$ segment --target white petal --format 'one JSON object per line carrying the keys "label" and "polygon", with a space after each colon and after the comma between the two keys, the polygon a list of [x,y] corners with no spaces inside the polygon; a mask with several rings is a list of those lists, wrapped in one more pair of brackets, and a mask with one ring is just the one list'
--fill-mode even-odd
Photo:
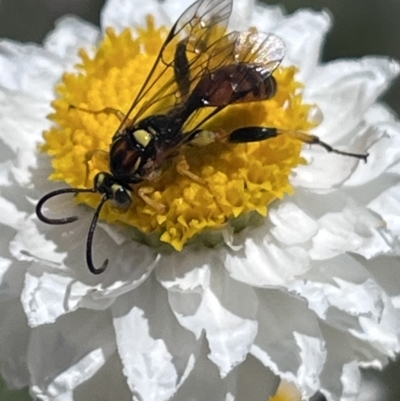
{"label": "white petal", "polygon": [[[49,100],[53,92],[54,85],[59,79],[63,72],[64,66],[60,58],[38,46],[33,44],[25,45],[14,42],[3,40],[0,45],[0,66],[2,73],[0,79],[0,86],[12,90],[17,90],[21,92],[28,93],[37,98],[45,102]],[[30,110],[27,107],[24,111]],[[18,64],[18,68],[14,67]]]}
{"label": "white petal", "polygon": [[[7,301],[11,299],[19,298],[21,294],[21,289],[23,288],[25,271],[26,271],[26,263],[21,263],[9,260],[10,259],[0,258],[0,301]],[[3,231],[2,236],[3,238]]]}
{"label": "white petal", "polygon": [[65,254],[57,252],[56,247],[54,243],[45,239],[44,235],[39,231],[37,227],[31,219],[27,219],[21,227],[21,228],[9,244],[9,250],[16,259],[22,261],[27,261],[42,260],[48,263],[60,263],[65,256]]}
{"label": "white petal", "polygon": [[368,125],[372,125],[380,123],[390,123],[395,122],[398,118],[395,112],[386,104],[378,101],[369,108],[364,116],[364,120]]}
{"label": "white petal", "polygon": [[379,351],[383,354],[390,356],[391,358],[395,358],[397,353],[400,351],[400,313],[398,309],[395,309],[389,298],[383,294],[381,295],[384,305],[383,310],[379,320],[371,318],[367,315],[361,316],[359,320],[361,328],[360,330],[354,330],[355,335],[366,342],[371,344]]}
{"label": "white petal", "polygon": [[[31,173],[30,168],[35,165],[35,159],[33,153],[37,153],[37,142],[42,140],[42,132],[50,127],[50,122],[45,118],[51,111],[50,103],[54,97],[54,86],[60,79],[65,69],[70,68],[77,60],[77,46],[74,28],[78,28],[85,37],[85,44],[93,41],[94,37],[93,28],[88,30],[88,25],[79,24],[76,20],[70,18],[60,23],[60,28],[46,40],[47,50],[34,45],[23,45],[8,41],[2,41],[0,48],[0,65],[2,72],[0,79],[0,86],[3,87],[0,94],[2,128],[0,135],[8,146],[17,153],[17,161],[14,170],[15,177],[19,183],[25,185],[30,182]],[[63,57],[64,51],[68,52],[68,57]]]}
{"label": "white petal", "polygon": [[359,124],[365,112],[388,87],[390,83],[400,72],[399,64],[388,58],[366,57],[356,61],[337,61],[331,62],[316,69],[306,84],[304,94],[305,100],[317,104],[322,111],[325,120],[312,132],[332,144],[342,138]]}
{"label": "white petal", "polygon": [[11,167],[11,171],[7,172],[8,177],[12,173],[13,177],[19,185],[27,186],[31,185],[32,168],[36,163],[37,143],[42,140],[42,131],[50,127],[50,122],[44,117],[52,110],[49,103],[53,98],[52,92],[43,93],[38,100],[37,95],[42,92],[37,90],[35,94],[28,94],[22,93],[17,89],[13,90],[0,88],[0,117],[2,124],[0,131],[0,139],[5,143],[1,148],[8,147],[8,157],[13,163],[6,163]]}
{"label": "white petal", "polygon": [[384,220],[387,228],[395,235],[400,238],[400,184],[396,184],[382,193],[372,201],[369,203],[368,208],[374,211],[380,215]]}
{"label": "white petal", "polygon": [[26,353],[30,332],[18,298],[5,302],[0,302],[0,349],[1,371],[1,376],[11,388],[22,388],[29,385],[29,373],[27,368]]}
{"label": "white petal", "polygon": [[358,398],[361,381],[361,373],[358,365],[356,361],[353,361],[343,365],[342,376],[341,380],[343,385],[342,397],[349,400],[353,399],[355,400]]}
{"label": "white petal", "polygon": [[69,392],[90,378],[104,365],[106,361],[115,351],[116,347],[109,313],[79,311],[59,319],[56,324],[46,325],[33,329],[29,344],[28,355],[28,367],[31,374],[31,394],[44,400],[50,400],[54,397]]}
{"label": "white petal", "polygon": [[[244,30],[248,29],[250,20],[254,7],[255,0],[238,0],[233,2],[232,6],[233,6],[231,15],[229,21],[229,30]],[[166,0],[164,3],[164,9],[167,14],[169,18],[170,24],[173,24],[189,6],[190,6],[195,2],[192,0]]]}
{"label": "white petal", "polygon": [[[312,269],[308,271],[304,278],[291,283],[289,289],[295,293],[300,295],[306,299],[310,308],[316,312],[320,318],[325,319],[331,304],[331,295],[336,294],[335,298],[339,302],[345,302],[349,303],[357,301],[344,296],[342,301],[340,298],[343,294],[336,283],[335,278],[345,279],[350,283],[366,283],[370,277],[365,269],[351,257],[347,254],[339,257],[318,263]],[[375,317],[379,315],[382,309],[379,301],[379,297],[376,298],[368,304],[373,305],[377,304],[374,314]],[[349,310],[356,310],[356,306],[347,309]],[[324,291],[326,286],[326,294]]]}
{"label": "white petal", "polygon": [[323,347],[323,342],[315,315],[308,309],[305,302],[278,290],[258,290],[257,294],[260,304],[258,317],[259,329],[256,339],[252,348],[252,354],[258,358],[276,374],[294,383],[305,391],[308,396],[314,394],[319,388],[318,377],[325,360],[325,353]]}
{"label": "white petal", "polygon": [[[59,267],[42,262],[33,264],[26,276],[25,288],[22,294],[22,299],[25,311],[32,326],[53,322],[60,316],[82,307],[99,310],[108,308],[118,296],[134,289],[147,279],[152,270],[155,256],[152,252],[148,252],[147,247],[137,244],[132,245],[128,243],[118,247],[112,244],[112,240],[108,237],[110,245],[107,250],[115,256],[107,271],[100,278],[91,274],[85,265],[83,250],[74,253],[73,257],[67,257],[66,264],[72,266],[71,271],[63,270]],[[129,265],[129,261],[136,261]],[[115,253],[111,252],[115,247]],[[79,240],[80,246],[83,241]]]}
{"label": "white petal", "polygon": [[322,52],[322,46],[327,32],[331,26],[331,19],[328,13],[324,12],[316,12],[309,10],[300,10],[285,19],[271,30],[285,41],[287,50],[283,65],[295,65],[300,68],[299,79],[304,82],[313,74],[318,63]]}
{"label": "white petal", "polygon": [[254,9],[250,24],[250,26],[254,26],[261,32],[267,33],[270,32],[286,19],[283,7],[279,5],[277,6],[270,6],[266,7],[262,5],[256,3]]}
{"label": "white petal", "polygon": [[[53,94],[48,92],[40,93],[42,92],[30,93],[21,93],[18,89],[12,90],[5,88],[0,88],[0,100],[2,107],[0,111],[0,116],[4,122],[0,134],[2,141],[14,151],[37,151],[36,144],[42,140],[42,131],[50,127],[50,122],[46,119],[46,115],[52,110],[49,102],[53,100]],[[40,94],[40,99],[34,97]],[[9,159],[13,159],[9,153]],[[30,109],[26,109],[29,105]]]}
{"label": "white petal", "polygon": [[[334,390],[332,393],[324,388],[321,389],[328,401],[336,401],[343,400],[356,401],[360,395],[361,375],[360,369],[356,361],[351,361],[342,365],[342,374],[340,379],[342,386],[340,393]],[[340,394],[341,394],[340,399],[337,394]]]}
{"label": "white petal", "polygon": [[262,5],[256,3],[253,9],[253,14],[251,17],[251,21],[250,25],[256,27],[259,31],[264,33],[271,32],[275,28],[283,21],[287,18],[285,15],[285,11],[282,5],[264,7],[266,6]]}
{"label": "white petal", "polygon": [[101,26],[103,31],[108,27],[113,27],[117,32],[121,32],[124,28],[129,28],[146,27],[146,17],[152,14],[155,18],[156,26],[164,25],[168,25],[168,19],[165,14],[164,9],[158,1],[154,0],[147,0],[144,2],[137,0],[108,0],[103,8],[101,15]]}
{"label": "white petal", "polygon": [[292,290],[306,299],[311,309],[315,311],[321,319],[327,320],[328,324],[352,335],[371,344],[374,348],[387,355],[391,355],[394,350],[399,350],[400,338],[400,312],[394,309],[390,300],[361,264],[346,255],[339,258],[332,259],[323,263],[318,264],[315,269],[307,274],[307,279],[302,282],[300,281],[292,285]]}
{"label": "white petal", "polygon": [[[1,238],[0,245],[0,255],[0,301],[6,301],[12,299],[19,298],[23,286],[24,276],[26,269],[26,264],[23,262],[16,262],[13,258],[9,251],[9,244],[15,236],[15,232],[23,226],[23,221],[24,213],[19,212],[13,204],[0,197],[0,209],[2,212],[0,215]],[[8,192],[9,188],[7,188],[1,192]]]}
{"label": "white petal", "polygon": [[210,358],[220,369],[220,374],[223,377],[235,366],[244,360],[256,335],[257,329],[257,323],[253,320],[243,319],[231,313],[223,307],[217,298],[209,290],[203,295],[201,304],[196,312],[190,316],[185,316],[179,313],[181,309],[180,302],[185,300],[186,296],[180,296],[178,301],[176,296],[170,296],[170,303],[181,325],[194,333],[204,329],[210,346]]}
{"label": "white petal", "polygon": [[229,19],[229,30],[233,30],[240,31],[247,30],[250,24],[251,17],[254,13],[255,6],[256,0],[235,0],[233,2],[231,15]]}
{"label": "white petal", "polygon": [[[16,230],[22,228],[24,223],[24,219],[26,214],[18,210],[15,204],[0,196],[0,209],[2,212],[0,215],[0,224],[5,226],[10,227]],[[3,197],[4,196],[4,192],[8,193],[8,190],[2,192]]]}
{"label": "white petal", "polygon": [[226,382],[220,378],[217,367],[211,362],[207,356],[209,352],[206,341],[203,338],[201,342],[202,346],[199,355],[196,359],[194,366],[187,380],[184,382],[179,390],[172,399],[172,401],[186,401],[194,398],[195,396],[196,401],[210,401],[208,400],[225,401],[228,390],[228,387]]}
{"label": "white petal", "polygon": [[318,337],[310,336],[294,332],[294,336],[300,350],[300,355],[302,363],[297,373],[298,378],[296,381],[297,387],[301,389],[302,396],[311,397],[314,393],[320,389],[320,382],[319,378],[326,360],[327,353],[325,347],[325,341],[318,334]]}
{"label": "white petal", "polygon": [[0,257],[0,301],[6,301],[15,298],[19,296],[20,290],[22,288],[23,278],[24,273],[23,269],[11,269],[12,264],[12,260]]}
{"label": "white petal", "polygon": [[[89,380],[86,381],[77,387],[71,395],[71,401],[83,401],[96,400],[96,401],[105,400],[132,401],[132,394],[128,387],[125,377],[122,372],[122,365],[119,356],[115,352],[105,363],[101,369]],[[63,399],[59,401],[68,401]]]}
{"label": "white petal", "polygon": [[305,244],[318,232],[318,223],[310,217],[301,209],[293,203],[287,201],[283,201],[275,208],[271,208],[269,212],[269,219],[274,225],[270,230],[271,234],[279,241],[283,244],[288,245]]}
{"label": "white petal", "polygon": [[[210,348],[210,359],[219,366],[221,374],[223,377],[236,365],[244,360],[249,350],[257,331],[257,324],[254,320],[256,306],[253,291],[250,287],[234,281],[227,276],[218,255],[214,255],[208,251],[194,253],[190,251],[179,257],[179,265],[177,255],[172,255],[164,268],[158,270],[158,279],[168,290],[168,298],[172,309],[181,325],[194,333],[198,339],[204,329]],[[236,297],[238,293],[242,294],[240,300]],[[176,265],[181,267],[178,274]]]}
{"label": "white petal", "polygon": [[372,126],[364,136],[370,136],[369,143],[372,139],[374,143],[370,146],[365,147],[369,153],[368,162],[366,163],[359,163],[350,178],[344,182],[345,186],[355,186],[364,184],[378,178],[393,165],[400,162],[400,123],[396,122],[384,122]]}
{"label": "white petal", "polygon": [[292,280],[296,276],[302,274],[308,269],[309,263],[309,258],[308,253],[304,248],[297,246],[291,246],[283,248],[280,244],[279,246],[270,238],[268,225],[265,225],[259,229],[249,230],[243,235],[244,246],[242,250],[234,252],[233,251],[226,254],[225,266],[232,278],[252,286],[261,287],[279,286],[284,285]]}
{"label": "white petal", "polygon": [[169,26],[172,26],[186,9],[194,3],[194,1],[192,0],[166,0],[163,4],[163,9],[166,14],[167,14],[169,21]]}
{"label": "white petal", "polygon": [[154,280],[148,279],[142,286],[126,295],[118,298],[112,308],[114,319],[114,326],[117,338],[118,350],[124,366],[124,373],[127,377],[129,386],[134,394],[139,394],[144,401],[157,400],[167,400],[173,395],[191,372],[201,343],[195,340],[194,336],[180,327],[168,306],[167,295]]}
{"label": "white petal", "polygon": [[250,393],[253,401],[265,401],[270,395],[274,394],[279,384],[279,379],[267,369],[251,355],[241,364],[233,369],[226,378],[222,379],[219,375],[217,368],[207,357],[209,350],[204,340],[203,346],[200,354],[196,361],[193,371],[174,397],[171,401],[186,401],[190,399],[196,399],[196,401],[208,401],[212,400],[219,401],[247,401]]}
{"label": "white petal", "polygon": [[340,401],[344,400],[355,401],[358,394],[361,380],[361,375],[356,357],[350,344],[347,337],[342,333],[327,326],[322,325],[321,329],[327,341],[327,347],[328,351],[327,360],[321,375],[321,386],[320,391],[326,396],[328,401]]}
{"label": "white petal", "polygon": [[0,163],[0,187],[9,186],[12,184],[10,177],[11,174],[10,173],[12,168],[12,164],[11,161],[7,161],[3,163]]}
{"label": "white petal", "polygon": [[[134,394],[138,394],[143,401],[167,400],[173,395],[176,390],[177,380],[177,374],[172,362],[173,357],[168,351],[163,340],[161,339],[154,340],[149,333],[148,321],[143,315],[143,311],[135,307],[119,318],[114,318],[115,327],[119,349],[120,356],[124,365],[124,373],[128,379],[128,384]],[[120,312],[117,305],[114,309],[117,316]]]}
{"label": "white petal", "polygon": [[[392,302],[397,299],[399,299],[400,292],[400,288],[397,283],[400,282],[400,278],[399,259],[396,257],[389,258],[381,256],[373,259],[367,260],[363,263],[365,267],[370,273],[374,277],[375,277],[379,284],[384,290],[386,294],[392,298]],[[396,308],[400,310],[400,305],[397,304]]]}
{"label": "white petal", "polygon": [[100,34],[98,28],[88,22],[72,17],[65,17],[57,22],[55,29],[46,37],[43,44],[45,49],[65,60],[70,59],[74,61],[75,63],[79,61],[78,54],[79,49],[94,46],[99,39]]}
{"label": "white petal", "polygon": [[310,252],[310,256],[316,260],[320,260],[329,259],[345,252],[354,252],[369,258],[381,254],[390,254],[397,251],[393,247],[395,240],[385,229],[383,221],[367,209],[359,205],[349,203],[342,212],[336,213],[328,213],[321,217],[318,221],[320,228],[317,234],[313,239],[313,246]]}
{"label": "white petal", "polygon": [[315,147],[312,149],[304,149],[302,155],[307,161],[307,165],[301,165],[296,167],[293,172],[293,176],[291,180],[292,185],[299,188],[303,188],[315,190],[329,190],[338,186],[350,176],[359,163],[357,159],[332,153],[328,153],[324,150]]}
{"label": "white petal", "polygon": [[[53,241],[47,239],[45,235],[36,225],[36,217],[31,216],[26,219],[17,234],[10,242],[9,247],[10,251],[15,258],[16,259],[22,261],[43,261],[45,265],[51,265],[53,267],[62,261],[66,254],[59,251]],[[32,204],[29,209],[33,208]]]}
{"label": "white petal", "polygon": [[55,322],[57,318],[78,308],[82,297],[92,292],[93,288],[82,283],[76,282],[76,278],[61,275],[59,272],[50,273],[44,272],[38,272],[39,268],[34,268],[27,272],[24,290],[21,295],[21,300],[30,325],[32,327]]}

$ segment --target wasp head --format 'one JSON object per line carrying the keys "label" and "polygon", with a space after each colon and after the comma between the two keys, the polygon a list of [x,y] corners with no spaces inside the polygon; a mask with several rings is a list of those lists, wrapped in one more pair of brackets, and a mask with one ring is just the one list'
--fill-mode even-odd
{"label": "wasp head", "polygon": [[94,181],[94,188],[96,192],[106,195],[107,200],[113,200],[119,207],[124,208],[128,207],[132,201],[131,190],[129,187],[122,184],[118,182],[113,175],[105,172],[100,172],[95,176]]}

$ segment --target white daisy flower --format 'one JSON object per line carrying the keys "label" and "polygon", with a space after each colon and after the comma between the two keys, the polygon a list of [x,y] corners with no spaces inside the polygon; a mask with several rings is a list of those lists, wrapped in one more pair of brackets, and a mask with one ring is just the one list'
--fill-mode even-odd
{"label": "white daisy flower", "polygon": [[[35,214],[35,203],[47,192],[66,186],[91,188],[94,175],[104,166],[101,150],[107,151],[119,121],[112,113],[93,114],[68,108],[72,105],[96,111],[108,106],[127,111],[158,53],[170,27],[191,2],[178,0],[164,1],[109,0],[102,13],[102,31],[76,18],[63,18],[41,47],[5,41],[0,42],[1,88],[0,196],[1,214],[0,358],[2,375],[12,388],[29,387],[31,394],[41,400],[247,400],[264,400],[276,390],[280,377],[294,383],[306,398],[320,390],[329,400],[354,400],[358,394],[361,366],[381,367],[399,351],[400,330],[399,247],[400,227],[400,123],[386,106],[376,101],[400,71],[398,63],[382,56],[320,64],[321,46],[331,23],[328,14],[304,10],[286,17],[279,8],[267,8],[245,0],[235,0],[229,28],[237,30],[252,28],[280,36],[286,44],[286,56],[275,74],[279,90],[271,100],[231,106],[216,116],[213,128],[229,130],[251,125],[271,126],[293,131],[309,131],[340,150],[360,153],[369,150],[368,163],[303,144],[287,135],[259,143],[231,145],[217,143],[188,149],[185,156],[199,183],[168,166],[148,194],[155,208],[137,197],[130,209],[123,211],[105,203],[92,245],[94,264],[110,259],[106,272],[92,276],[85,263],[86,236],[94,211],[86,206],[75,206],[71,196],[60,196],[45,204],[44,213],[59,220],[78,208],[80,220],[67,225],[44,225]],[[79,202],[96,207],[101,196],[80,194]]]}

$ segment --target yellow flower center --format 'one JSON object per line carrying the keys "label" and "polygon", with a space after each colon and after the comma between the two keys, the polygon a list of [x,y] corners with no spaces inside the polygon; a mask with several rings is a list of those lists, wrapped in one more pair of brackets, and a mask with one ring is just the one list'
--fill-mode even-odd
{"label": "yellow flower center", "polygon": [[[302,143],[283,135],[276,138],[256,143],[241,144],[212,143],[205,146],[193,146],[182,149],[189,166],[190,172],[201,179],[201,183],[177,172],[176,161],[165,166],[159,180],[133,185],[133,203],[127,210],[118,208],[111,202],[106,202],[100,217],[109,222],[118,221],[137,228],[141,233],[153,234],[179,251],[193,237],[207,229],[221,228],[238,217],[254,212],[265,217],[269,203],[294,192],[288,178],[293,168],[304,161],[300,156]],[[146,77],[159,51],[167,33],[166,28],[156,28],[150,17],[146,28],[138,29],[134,36],[129,29],[118,35],[112,29],[108,30],[94,57],[90,57],[83,49],[80,53],[82,61],[77,67],[79,72],[65,74],[62,82],[57,87],[58,99],[53,102],[54,113],[50,117],[55,124],[50,130],[44,133],[45,144],[41,148],[51,157],[54,170],[49,179],[63,181],[74,187],[84,188],[93,186],[93,177],[100,171],[109,171],[109,166],[97,157],[98,150],[108,152],[114,134],[119,124],[118,118],[112,113],[91,114],[71,109],[72,105],[95,111],[110,107],[124,112],[129,108]],[[278,84],[278,93],[270,100],[229,106],[206,124],[209,131],[221,129],[227,132],[246,126],[278,127],[283,129],[307,131],[312,125],[308,118],[311,106],[303,103],[301,92],[302,85],[295,79],[296,67],[284,68],[280,67],[274,74]],[[149,198],[165,207],[163,211],[157,210],[136,195],[141,186],[151,187]],[[100,200],[100,194],[81,194],[78,201],[96,208]]]}

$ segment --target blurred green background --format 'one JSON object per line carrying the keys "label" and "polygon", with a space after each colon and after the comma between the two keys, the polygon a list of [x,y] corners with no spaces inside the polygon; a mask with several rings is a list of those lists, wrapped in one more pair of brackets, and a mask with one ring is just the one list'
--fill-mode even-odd
{"label": "blurred green background", "polygon": [[[281,1],[264,1],[268,4],[283,4],[287,12],[292,12],[299,8],[308,7],[318,10],[329,10],[334,19],[333,27],[327,38],[323,56],[325,60],[331,60],[339,58],[356,58],[368,55],[388,55],[400,61],[400,0],[394,0],[283,0]],[[400,113],[400,80],[398,79],[384,98],[399,115]]]}
{"label": "blurred green background", "polygon": [[[324,9],[330,10],[335,22],[332,30],[327,38],[324,56],[325,60],[360,57],[367,55],[387,55],[400,60],[400,0],[284,0],[265,2],[269,4],[282,4],[288,12],[294,12],[297,8],[308,7],[319,10]],[[99,24],[99,16],[104,0],[0,0],[0,37],[13,39],[24,42],[41,42],[45,35],[53,28],[55,20],[66,14],[74,14],[95,24]],[[393,364],[382,373],[371,371],[365,372],[364,389],[358,401],[400,401],[400,364]],[[384,98],[399,115],[400,113],[400,80],[398,80]],[[0,401],[21,401],[28,398],[20,392],[8,392],[0,382]],[[379,388],[375,387],[373,383],[380,383]]]}

